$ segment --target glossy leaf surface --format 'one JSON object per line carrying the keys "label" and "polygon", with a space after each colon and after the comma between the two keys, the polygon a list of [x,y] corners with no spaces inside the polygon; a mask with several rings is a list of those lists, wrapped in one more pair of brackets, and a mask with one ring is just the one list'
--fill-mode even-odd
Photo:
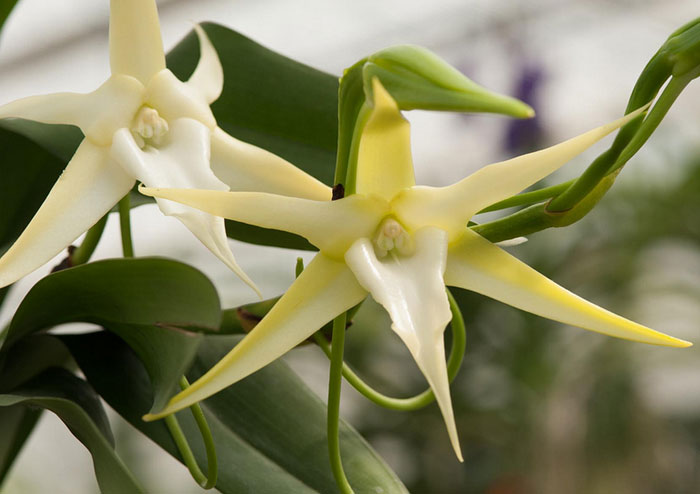
{"label": "glossy leaf surface", "polygon": [[[241,382],[201,403],[211,427],[221,467],[216,488],[225,493],[253,492],[262,494],[286,492],[303,493],[336,493],[337,489],[330,470],[326,442],[325,405],[281,362],[275,362]],[[146,423],[140,418],[150,407],[151,397],[147,374],[136,356],[116,338],[106,332],[86,335],[63,337],[88,380],[108,403],[127,420],[176,457],[174,445],[162,421]],[[350,480],[357,492],[406,493],[405,488],[377,455],[349,425],[343,423],[341,430],[343,457]],[[239,340],[240,336],[206,336],[188,378],[195,379],[215,363]],[[189,412],[184,410],[178,417],[200,466],[206,464],[204,449],[198,439],[198,432]]]}
{"label": "glossy leaf surface", "polygon": [[202,273],[191,267],[171,260],[152,258],[138,258],[100,261],[53,273],[36,284],[25,297],[11,322],[3,349],[3,353],[23,337],[35,332],[68,322],[87,322],[107,327],[129,343],[144,362],[156,390],[155,405],[160,406],[176,388],[178,380],[193,358],[201,337],[197,333],[183,331],[179,328],[195,327],[219,328],[221,315],[218,296],[212,284]]}

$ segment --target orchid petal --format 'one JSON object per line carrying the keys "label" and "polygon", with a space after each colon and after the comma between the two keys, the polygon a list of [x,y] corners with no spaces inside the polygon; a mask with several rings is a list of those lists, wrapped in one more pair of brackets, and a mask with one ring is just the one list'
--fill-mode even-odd
{"label": "orchid petal", "polygon": [[0,259],[0,287],[8,285],[38,268],[62,251],[110,210],[133,186],[134,180],[110,159],[106,151],[84,139],[66,168],[31,221],[16,241]]}
{"label": "orchid petal", "polygon": [[155,420],[187,407],[244,378],[278,358],[306,339],[330,320],[362,301],[367,294],[344,263],[332,260],[320,253],[311,262],[261,322],[216,365],[187,389],[172,398],[164,410],[144,416],[144,420]]}
{"label": "orchid petal", "polygon": [[136,78],[146,85],[153,75],[165,68],[165,59],[156,4],[155,0],[110,0],[110,9],[109,41],[110,55],[110,61],[112,74],[126,74]]}
{"label": "orchid petal", "polygon": [[224,75],[222,66],[216,50],[208,37],[200,25],[195,25],[194,28],[199,40],[200,52],[200,57],[196,68],[186,84],[201,94],[204,100],[210,104],[218,99],[223,89],[224,83]]}
{"label": "orchid petal", "polygon": [[330,201],[332,194],[331,189],[321,182],[278,156],[263,149],[234,138],[217,127],[211,135],[211,167],[216,176],[230,187],[234,191],[252,191],[263,192],[322,201]]}
{"label": "orchid petal", "polygon": [[447,234],[439,229],[428,227],[414,233],[415,251],[410,255],[395,256],[389,255],[381,260],[377,258],[373,244],[368,238],[358,239],[345,254],[345,260],[362,287],[371,293],[372,297],[386,309],[392,320],[392,328],[403,341],[411,353],[434,393],[444,418],[453,448],[461,462],[462,457],[451,403],[443,337],[446,326],[452,318],[443,278],[447,254]]}
{"label": "orchid petal", "polygon": [[347,248],[358,238],[372,236],[380,220],[388,211],[388,205],[383,201],[375,197],[366,197],[358,194],[336,201],[319,201],[254,192],[229,192],[198,190],[149,188],[143,187],[139,189],[143,194],[179,202],[214,215],[265,228],[275,229],[290,232],[304,237],[331,257],[342,257]]}
{"label": "orchid petal", "polygon": [[441,188],[418,187],[405,191],[394,203],[395,209],[408,228],[416,228],[420,225],[431,224],[444,229],[450,233],[451,239],[462,231],[470,218],[476,213],[487,206],[514,195],[552,173],[599,140],[636,117],[647,108],[648,104],[622,118],[546,149],[520,156],[506,161],[488,165],[462,180],[450,186]]}
{"label": "orchid petal", "polygon": [[362,194],[375,194],[390,201],[400,190],[415,185],[415,181],[410,142],[410,125],[402,116],[395,101],[384,88],[376,77],[372,82],[374,101],[374,107],[362,132],[360,140],[357,161],[356,192]]}
{"label": "orchid petal", "polygon": [[[195,120],[183,118],[171,123],[170,129],[158,149],[148,146],[143,149],[139,147],[128,129],[121,129],[115,133],[111,150],[112,157],[141,182],[152,185],[210,189],[215,190],[228,190],[227,186],[217,179],[209,167],[209,144],[210,132],[208,128]],[[260,295],[259,290],[238,265],[228,245],[224,220],[178,203],[162,199],[157,199],[159,207],[164,214],[177,217],[211,252],[224,262],[227,266]]]}
{"label": "orchid petal", "polygon": [[157,110],[162,118],[168,121],[173,121],[180,118],[191,118],[197,120],[213,130],[216,126],[215,118],[204,95],[197,89],[179,80],[171,71],[166,69],[161,71],[154,75],[147,86],[144,98],[145,102]]}
{"label": "orchid petal", "polygon": [[134,78],[121,75],[111,77],[95,91],[86,94],[72,93],[58,93],[28,97],[14,101],[0,107],[0,118],[19,118],[52,124],[68,124],[80,127],[85,136],[98,145],[110,145],[114,129],[129,126],[134,114],[141,104],[144,87]]}
{"label": "orchid petal", "polygon": [[520,309],[554,320],[612,336],[641,342],[674,347],[688,347],[690,343],[653,330],[626,319],[591,303],[563,288],[471,230],[466,230],[465,236],[450,248],[445,276],[447,285],[460,287],[480,293]]}

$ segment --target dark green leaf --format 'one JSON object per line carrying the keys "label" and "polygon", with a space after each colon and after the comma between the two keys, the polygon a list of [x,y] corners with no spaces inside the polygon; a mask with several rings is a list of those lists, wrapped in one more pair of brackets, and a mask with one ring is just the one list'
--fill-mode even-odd
{"label": "dark green leaf", "polygon": [[23,230],[43,201],[65,166],[65,162],[31,140],[15,132],[0,128],[0,198],[0,252],[5,250]]}
{"label": "dark green leaf", "polygon": [[301,236],[279,230],[267,229],[229,220],[226,220],[226,228],[227,236],[242,241],[259,245],[276,246],[294,249],[316,251],[318,249]]}
{"label": "dark green leaf", "polygon": [[[337,101],[338,81],[337,77],[324,73],[276,53],[225,27],[206,22],[203,26],[217,50],[224,69],[224,87],[222,95],[212,106],[218,125],[233,136],[269,150],[283,157],[327,184],[332,185],[337,135]],[[168,66],[181,80],[186,80],[193,71],[199,56],[198,43],[195,34],[191,33],[171,51],[167,58]]]}
{"label": "dark green leaf", "polygon": [[0,29],[3,27],[8,17],[14,8],[18,0],[0,0]]}
{"label": "dark green leaf", "polygon": [[[0,407],[9,407],[15,414],[18,405],[22,405],[45,408],[54,412],[86,447],[92,455],[96,477],[101,490],[105,494],[137,493],[142,491],[130,473],[114,451],[113,440],[106,416],[99,399],[90,386],[64,369],[53,368],[46,371],[21,387],[9,393],[0,395]],[[24,419],[20,418],[15,420],[25,421],[25,428],[32,417]]]}
{"label": "dark green leaf", "polygon": [[178,379],[188,367],[196,351],[200,335],[174,328],[198,327],[219,328],[221,313],[217,292],[211,283],[202,273],[187,265],[166,259],[141,258],[100,261],[54,273],[39,281],[30,291],[20,305],[12,321],[2,350],[5,354],[8,348],[26,335],[67,322],[88,322],[108,327],[131,345],[146,365],[156,391],[156,407],[161,407],[177,386]]}
{"label": "dark green leaf", "polygon": [[[63,365],[70,360],[70,355],[65,346],[57,339],[48,335],[35,335],[21,340],[13,347],[13,351],[8,355],[0,377],[0,393],[16,388],[49,368]],[[40,415],[40,410],[29,409],[21,405],[0,408],[0,485],[16,457],[35,425]]]}
{"label": "dark green leaf", "polygon": [[18,454],[34,428],[41,414],[41,410],[28,408],[22,405],[13,405],[15,406],[0,407],[0,487]]}
{"label": "dark green leaf", "polygon": [[[212,429],[220,464],[227,466],[220,471],[217,488],[224,493],[237,493],[275,494],[283,492],[306,493],[336,493],[337,489],[330,470],[326,440],[326,409],[322,402],[279,360],[203,402],[202,406]],[[145,423],[140,418],[149,408],[151,400],[147,374],[138,360],[129,349],[107,333],[63,337],[88,380],[108,403],[127,420],[176,457],[177,452],[162,422]],[[358,493],[405,493],[405,489],[395,475],[351,427],[343,423],[341,429],[341,441],[345,466],[351,483]],[[195,379],[217,362],[241,338],[237,336],[206,336],[188,378]],[[202,445],[196,440],[198,433],[189,413],[185,411],[178,414],[183,429],[189,438],[200,466],[205,465],[206,457]]]}

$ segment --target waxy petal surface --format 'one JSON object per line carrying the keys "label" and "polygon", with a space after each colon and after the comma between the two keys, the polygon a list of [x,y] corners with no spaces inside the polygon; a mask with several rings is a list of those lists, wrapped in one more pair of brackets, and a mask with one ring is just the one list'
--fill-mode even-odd
{"label": "waxy petal surface", "polygon": [[617,315],[593,304],[563,288],[471,230],[467,230],[462,239],[450,247],[445,278],[447,285],[460,287],[477,292],[512,306],[553,320],[616,337],[652,344],[676,347],[688,347],[690,343],[653,330]]}
{"label": "waxy petal surface", "polygon": [[199,40],[200,51],[200,55],[198,63],[193,73],[186,84],[196,91],[203,99],[206,103],[210,104],[218,99],[223,89],[224,83],[224,73],[217,51],[200,25],[195,25],[194,28]]}
{"label": "waxy petal surface", "polygon": [[329,201],[333,194],[329,187],[278,156],[263,149],[234,138],[218,127],[211,135],[211,167],[216,176],[230,187],[231,191],[241,191],[262,192],[309,199],[320,201]]}
{"label": "waxy petal surface", "polygon": [[145,416],[144,420],[155,420],[187,407],[242,379],[276,359],[306,339],[326,323],[363,300],[367,294],[344,263],[335,261],[319,253],[311,262],[261,322],[216,365],[187,389],[174,397],[163,411]]}
{"label": "waxy petal surface", "polygon": [[110,57],[110,62],[112,74],[125,74],[135,77],[144,84],[148,83],[152,76],[166,67],[157,9],[155,0],[110,0],[110,9],[109,39]]}
{"label": "waxy petal surface", "polygon": [[486,166],[453,185],[441,188],[417,187],[407,190],[392,203],[398,216],[405,222],[408,228],[415,229],[427,224],[437,226],[449,232],[451,239],[460,234],[469,219],[480,210],[499,201],[515,195],[558,169],[601,139],[639,115],[647,107],[643,107],[624,117],[551,147],[501,162]]}
{"label": "waxy petal surface", "polygon": [[181,81],[169,70],[163,70],[154,75],[146,89],[146,93],[144,97],[145,103],[157,110],[161,117],[171,122],[180,118],[189,118],[197,120],[212,130],[216,127],[216,120],[202,94],[195,88]]}
{"label": "waxy petal surface", "polygon": [[444,418],[453,448],[461,462],[462,457],[451,402],[446,364],[443,334],[452,317],[443,279],[447,255],[447,234],[439,229],[427,227],[414,234],[415,252],[406,256],[394,256],[390,254],[378,260],[372,241],[359,238],[345,254],[346,263],[356,277],[361,286],[371,293],[372,297],[387,310],[392,320],[392,328],[404,342],[432,389]]}
{"label": "waxy petal surface", "polygon": [[392,199],[400,190],[415,185],[415,181],[410,142],[410,125],[402,116],[396,103],[376,78],[372,80],[373,86],[374,106],[360,138],[357,162],[356,189],[357,194],[373,194],[388,200]]}
{"label": "waxy petal surface", "polygon": [[[209,150],[210,132],[207,127],[195,120],[184,118],[173,121],[164,141],[157,149],[149,146],[140,149],[129,130],[123,128],[115,134],[111,150],[111,157],[119,163],[132,175],[145,184],[156,186],[195,188],[226,191],[228,187],[217,178],[211,170],[209,164]],[[222,219],[184,205],[164,199],[157,199],[158,206],[164,214],[176,217],[212,252],[260,295],[256,286],[237,264],[228,244],[223,217]]]}
{"label": "waxy petal surface", "polygon": [[134,78],[122,75],[111,77],[95,91],[86,94],[74,93],[57,93],[45,95],[33,96],[14,101],[0,107],[0,118],[20,118],[50,124],[66,124],[78,126],[86,137],[98,145],[109,145],[116,129],[130,126],[134,114],[141,104],[144,91],[144,86]]}
{"label": "waxy petal surface", "polygon": [[37,212],[20,236],[0,260],[0,287],[8,285],[43,265],[67,247],[101,218],[133,187],[134,179],[123,171],[120,166],[110,159],[106,150],[93,144],[87,140],[83,140],[77,151]]}
{"label": "waxy petal surface", "polygon": [[139,188],[142,194],[176,201],[201,210],[211,214],[257,226],[285,231],[305,237],[310,242],[331,257],[340,258],[355,240],[362,237],[368,238],[372,236],[381,219],[388,211],[387,203],[377,198],[355,195],[336,201],[319,201],[254,192],[227,192],[196,190],[148,188]]}

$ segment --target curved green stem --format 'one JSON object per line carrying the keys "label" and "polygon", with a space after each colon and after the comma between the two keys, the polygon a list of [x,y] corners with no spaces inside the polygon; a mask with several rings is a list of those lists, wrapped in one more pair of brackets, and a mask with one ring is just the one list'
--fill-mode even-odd
{"label": "curved green stem", "polygon": [[632,139],[622,152],[620,156],[608,173],[615,171],[624,165],[642,146],[649,138],[661,122],[673,104],[684,89],[692,80],[700,74],[700,66],[694,70],[685,74],[680,77],[672,77],[638,130]]}
{"label": "curved green stem", "polygon": [[71,265],[76,266],[88,262],[94,251],[103,233],[109,212],[94,225],[89,229],[80,246],[75,249],[70,257]]}
{"label": "curved green stem", "polygon": [[[398,398],[386,396],[373,388],[359,377],[347,364],[342,363],[342,375],[355,389],[367,398],[377,404],[386,408],[404,411],[415,410],[423,407],[433,402],[435,398],[432,390],[428,389],[417,395],[407,398]],[[452,314],[452,319],[451,323],[453,339],[447,366],[449,381],[453,380],[461,366],[466,348],[466,332],[462,314],[456,302],[448,290],[448,297]],[[321,333],[314,333],[314,339],[328,357],[332,358],[332,347]],[[335,335],[333,341],[335,342]]]}
{"label": "curved green stem", "polygon": [[[195,457],[179,424],[175,415],[168,415],[164,420],[188,469],[195,480],[203,489],[210,489],[214,487],[217,481],[218,473],[218,464],[216,452],[212,434],[204,415],[198,403],[189,407],[202,436],[206,451],[208,468],[206,477],[202,472],[197,464]],[[180,381],[180,386],[183,390],[190,386],[187,380],[183,375]]]}
{"label": "curved green stem", "polygon": [[131,233],[130,210],[130,197],[128,193],[119,202],[118,206],[119,212],[122,247],[123,253],[123,257],[128,258],[134,257],[134,253]]}
{"label": "curved green stem", "polygon": [[332,346],[327,411],[327,431],[330,463],[333,474],[341,494],[353,494],[353,490],[348,481],[342,465],[339,436],[339,411],[342,375],[344,346],[346,326],[346,314],[344,313],[334,319],[333,324]]}

